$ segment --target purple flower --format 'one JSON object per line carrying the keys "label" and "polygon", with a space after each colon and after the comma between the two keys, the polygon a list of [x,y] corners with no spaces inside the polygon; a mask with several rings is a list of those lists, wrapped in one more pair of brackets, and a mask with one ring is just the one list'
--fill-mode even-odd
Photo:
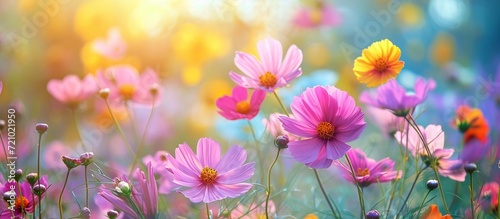
{"label": "purple flower", "polygon": [[290,133],[303,138],[301,140],[293,141],[288,144],[291,154],[296,160],[312,168],[327,168],[331,165],[332,161],[338,159],[343,156],[351,147],[345,143],[354,140],[358,138],[365,127],[365,122],[360,108],[356,106],[354,99],[346,92],[338,89],[333,86],[316,86],[313,88],[308,88],[299,96],[294,98],[291,107],[295,119],[283,116],[279,118],[283,125],[283,128]]}
{"label": "purple flower", "polygon": [[395,115],[400,116],[405,116],[413,109],[419,104],[423,102],[426,98],[428,92],[432,90],[436,87],[436,82],[432,79],[430,79],[426,82],[423,78],[418,78],[415,85],[414,89],[414,93],[409,93],[393,79],[387,83],[377,88],[376,92],[363,92],[360,96],[360,101],[366,104],[376,107],[384,109],[388,109],[392,111]]}
{"label": "purple flower", "polygon": [[[359,148],[348,150],[347,155],[351,161],[356,177],[357,181],[361,187],[366,187],[373,183],[382,182],[389,182],[393,180],[401,177],[402,173],[401,171],[393,171],[395,162],[389,159],[390,158],[385,158],[379,161],[378,162],[372,159],[366,157],[365,153]],[[335,162],[335,165],[337,165],[342,173],[344,178],[350,182],[354,183],[350,167],[339,162]]]}
{"label": "purple flower", "polygon": [[207,138],[201,138],[198,142],[196,156],[187,143],[179,145],[175,152],[175,158],[167,154],[168,160],[167,170],[173,173],[174,177],[173,182],[181,186],[188,187],[189,189],[181,191],[185,196],[195,203],[201,202],[208,203],[226,198],[235,198],[247,192],[253,185],[243,182],[251,178],[254,173],[254,162],[244,164],[247,157],[246,151],[241,146],[234,146],[230,148],[226,155],[221,157],[221,152],[220,145],[214,140]]}

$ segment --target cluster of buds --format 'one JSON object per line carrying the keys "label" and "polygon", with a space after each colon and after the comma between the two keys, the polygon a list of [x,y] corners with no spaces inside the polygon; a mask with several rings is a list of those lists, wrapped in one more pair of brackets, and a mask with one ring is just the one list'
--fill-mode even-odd
{"label": "cluster of buds", "polygon": [[66,156],[62,156],[62,160],[68,169],[72,169],[81,165],[86,166],[90,165],[93,161],[93,156],[94,156],[93,152],[84,152],[86,153],[82,153],[79,158],[73,158]]}

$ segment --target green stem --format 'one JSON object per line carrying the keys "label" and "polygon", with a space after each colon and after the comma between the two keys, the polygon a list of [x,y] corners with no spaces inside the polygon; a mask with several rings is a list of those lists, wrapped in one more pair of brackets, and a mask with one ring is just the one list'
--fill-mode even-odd
{"label": "green stem", "polygon": [[62,190],[61,191],[58,201],[58,206],[60,219],[63,219],[62,206],[62,196],[64,191],[69,177],[70,171],[72,169],[68,169],[65,179]]}
{"label": "green stem", "polygon": [[362,192],[357,179],[355,175],[354,169],[351,162],[349,158],[346,153],[345,157],[347,161],[350,168],[353,179],[357,188],[358,194],[358,196],[362,212],[362,215],[366,215],[364,203],[363,192]]}
{"label": "green stem", "polygon": [[72,115],[76,129],[78,135],[82,145],[82,149],[83,147],[84,151],[88,151],[88,150],[85,145],[82,134],[81,133],[79,128],[78,121],[76,114],[76,111],[73,107],[72,109]]}
{"label": "green stem", "polygon": [[[262,160],[262,155],[259,146],[258,140],[254,129],[250,121],[251,120],[247,120],[249,128],[250,128],[252,135],[254,139],[255,145],[255,147],[257,154],[260,172],[263,173],[264,171],[263,162],[261,162]],[[263,181],[263,176],[261,176],[261,181]]]}
{"label": "green stem", "polygon": [[290,115],[287,110],[283,103],[279,97],[276,91],[276,90],[273,91],[274,95],[279,103],[281,107],[287,116],[289,117]]}
{"label": "green stem", "polygon": [[406,204],[411,194],[418,179],[421,173],[427,168],[429,167],[427,166],[422,169],[423,170],[418,171],[416,176],[413,182],[409,192],[406,197],[405,200],[402,205],[397,215],[399,216],[401,212],[404,208],[404,207]]}
{"label": "green stem", "polygon": [[117,121],[117,120],[114,114],[111,109],[111,108],[107,99],[104,99],[106,106],[118,131],[123,140],[127,147],[129,151],[134,157],[134,159],[138,159],[136,157],[136,153],[134,153],[134,152],[126,138],[121,128],[121,127]]}
{"label": "green stem", "polygon": [[87,173],[88,165],[85,165],[84,172],[84,176],[86,191],[86,207],[89,207],[89,194],[88,179]]}
{"label": "green stem", "polygon": [[269,199],[271,192],[271,177],[272,169],[275,164],[279,158],[280,153],[281,149],[282,148],[278,148],[278,150],[276,156],[274,160],[271,164],[269,168],[267,179],[266,197],[265,207],[265,211],[266,219],[270,218],[269,217],[269,211],[268,209]]}
{"label": "green stem", "polygon": [[473,194],[473,173],[470,173],[469,176],[469,183],[470,199],[472,218],[473,219],[475,218],[475,213],[473,197],[474,197]]}
{"label": "green stem", "polygon": [[[41,133],[39,134],[38,143],[37,160],[37,173],[38,177],[37,181],[39,185],[40,183],[40,177],[41,179],[40,170],[40,161],[41,139],[43,134]],[[41,219],[42,213],[41,198],[41,194],[37,194],[38,200],[39,218]]]}
{"label": "green stem", "polygon": [[132,199],[131,196],[127,196],[127,200],[130,204],[130,205],[139,217],[141,219],[145,219],[145,217],[139,209],[136,204]]}
{"label": "green stem", "polygon": [[408,117],[405,117],[405,118],[409,124],[415,130],[419,136],[422,142],[430,160],[431,160],[431,166],[439,186],[440,194],[447,214],[450,214],[450,212],[445,199],[443,190],[440,178],[439,177],[438,170],[437,172],[436,158],[432,157],[432,154],[429,148],[428,144],[423,135],[416,122],[411,115],[412,114],[408,114]]}
{"label": "green stem", "polygon": [[129,176],[132,175],[133,170],[138,161],[138,157],[140,157],[142,153],[143,144],[144,144],[145,137],[149,128],[149,126],[151,122],[155,107],[155,98],[153,98],[152,103],[151,109],[147,122],[138,147],[137,152],[137,156],[134,157],[133,161],[129,174]]}
{"label": "green stem", "polygon": [[205,203],[206,209],[206,211],[207,219],[211,219],[210,210],[209,212],[209,207],[208,203]]}
{"label": "green stem", "polygon": [[428,191],[424,197],[424,199],[422,201],[418,211],[416,215],[417,217],[418,218],[422,208],[424,204],[426,199],[431,191],[432,190],[428,190]]}
{"label": "green stem", "polygon": [[315,174],[316,179],[323,194],[331,211],[335,218],[339,218],[339,217],[334,209],[334,208],[325,190],[321,180],[318,173],[316,169],[313,169],[313,170]]}

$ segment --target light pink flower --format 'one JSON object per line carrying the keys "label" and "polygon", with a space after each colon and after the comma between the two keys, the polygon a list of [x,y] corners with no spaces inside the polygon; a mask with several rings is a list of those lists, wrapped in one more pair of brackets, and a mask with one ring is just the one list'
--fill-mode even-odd
{"label": "light pink flower", "polygon": [[302,51],[295,45],[291,45],[282,61],[282,46],[280,42],[271,38],[267,38],[258,42],[257,46],[260,59],[260,63],[253,55],[241,52],[236,52],[235,61],[236,66],[247,76],[242,76],[232,71],[229,74],[230,78],[237,84],[246,88],[252,88],[272,92],[276,89],[287,85],[292,80],[303,73],[299,67],[303,59]]}
{"label": "light pink flower", "polygon": [[[367,158],[365,153],[359,148],[348,150],[347,155],[351,161],[353,168],[355,172],[356,179],[360,186],[363,187],[369,186],[370,184],[380,182],[389,182],[393,180],[401,177],[402,173],[401,171],[393,171],[395,162],[389,159],[390,158],[385,158],[379,161],[378,162],[370,158]],[[334,162],[340,169],[342,173],[344,178],[350,182],[354,183],[350,167],[346,165],[339,162]]]}
{"label": "light pink flower", "polygon": [[167,158],[168,152],[164,151],[157,151],[154,156],[149,155],[145,156],[142,160],[144,164],[152,163],[151,164],[155,173],[160,175],[160,180],[159,178],[160,184],[158,190],[160,194],[169,194],[176,186],[173,182],[173,175],[169,171],[165,171],[165,167],[167,164]]}
{"label": "light pink flower", "polygon": [[94,41],[92,45],[94,50],[95,51],[100,54],[110,59],[116,60],[122,58],[125,53],[127,49],[127,46],[120,33],[120,30],[117,28],[113,28],[108,31],[108,35],[106,39],[98,39]]}
{"label": "light pink flower", "polygon": [[82,81],[75,75],[67,75],[63,80],[59,80],[55,79],[50,80],[47,85],[47,91],[57,100],[70,106],[75,106],[81,102],[92,96],[97,94],[98,87],[97,86],[96,79],[91,75],[87,75]]}
{"label": "light pink flower", "polygon": [[[438,171],[441,175],[457,181],[463,182],[465,179],[466,173],[463,167],[464,163],[460,160],[452,160],[451,158],[454,152],[454,149],[444,149],[445,135],[440,126],[431,124],[424,129],[422,126],[418,126],[427,144],[432,157],[437,159],[437,163]],[[402,134],[398,132],[394,135],[397,141],[402,145],[407,146],[408,150],[410,150],[414,156],[421,156],[424,161],[428,162],[429,156],[420,137],[416,131],[410,128],[408,134],[404,132]],[[407,141],[409,145],[405,145]]]}
{"label": "light pink flower", "polygon": [[247,157],[246,151],[241,147],[236,145],[230,148],[226,155],[221,157],[221,152],[220,145],[214,140],[207,138],[201,138],[198,142],[196,156],[187,143],[181,144],[175,151],[175,158],[167,154],[168,159],[167,170],[173,173],[174,177],[174,183],[189,188],[180,192],[195,203],[201,202],[208,203],[226,198],[235,198],[247,192],[253,185],[243,182],[251,178],[254,173],[254,162],[244,164]]}
{"label": "light pink flower", "polygon": [[[280,120],[279,119],[280,116],[285,116],[284,114],[278,113],[272,113],[269,117],[269,119],[265,118],[262,120],[263,124],[268,132],[275,138],[281,135],[285,135],[287,136],[289,141],[294,141],[298,139],[298,137],[294,135],[289,133],[284,129],[282,124]],[[294,118],[293,114],[290,114],[290,118]]]}
{"label": "light pink flower", "polygon": [[252,94],[250,100],[248,100],[248,96],[247,89],[243,87],[239,86],[235,86],[232,91],[232,96],[224,96],[216,100],[216,104],[219,109],[218,113],[227,119],[230,120],[246,119],[250,120],[255,117],[258,113],[261,105],[265,97],[266,93],[261,90],[255,90]]}
{"label": "light pink flower", "polygon": [[342,22],[342,18],[339,12],[337,12],[333,6],[329,4],[325,3],[318,3],[317,7],[309,8],[302,8],[298,10],[293,20],[294,24],[299,27],[304,28],[312,28],[320,26],[338,26]]}
{"label": "light pink flower", "polygon": [[383,137],[393,137],[396,132],[404,129],[406,123],[404,118],[395,116],[391,111],[374,107],[368,106],[365,108],[366,116],[381,130]]}
{"label": "light pink flower", "polygon": [[332,161],[341,158],[351,147],[345,143],[356,140],[364,129],[366,124],[363,117],[361,110],[356,104],[354,100],[347,92],[339,90],[333,86],[316,86],[313,88],[308,88],[299,96],[294,98],[291,107],[293,114],[296,118],[282,117],[279,118],[282,123],[285,130],[302,138],[304,140],[293,141],[288,144],[292,156],[298,161],[303,163],[312,168],[327,168],[331,165]]}
{"label": "light pink flower", "polygon": [[[266,214],[265,203],[264,201],[260,206],[255,203],[252,203],[248,206],[242,205],[244,204],[239,204],[235,209],[231,211],[231,218],[246,219],[255,219],[266,218]],[[268,212],[271,217],[271,218],[275,218],[276,207],[273,201],[269,200]]]}
{"label": "light pink flower", "polygon": [[[159,79],[155,71],[149,68],[145,69],[140,75],[134,67],[128,65],[116,65],[103,70],[99,70],[97,73],[97,78],[101,88],[108,88],[111,90],[108,99],[118,101],[131,101],[142,104],[151,104],[155,99],[155,105],[158,104],[161,94],[161,90],[159,84]],[[157,93],[153,96],[153,91]]]}

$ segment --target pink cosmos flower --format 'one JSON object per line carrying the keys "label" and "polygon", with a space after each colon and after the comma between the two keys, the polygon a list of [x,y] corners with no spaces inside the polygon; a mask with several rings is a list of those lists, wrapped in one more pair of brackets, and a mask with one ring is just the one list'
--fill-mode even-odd
{"label": "pink cosmos flower", "polygon": [[[275,138],[281,135],[285,135],[287,136],[289,141],[294,141],[298,139],[298,137],[294,135],[289,133],[284,129],[282,124],[278,117],[284,116],[286,115],[279,113],[272,113],[269,117],[269,119],[265,118],[262,120],[263,124],[268,132]],[[290,114],[290,118],[294,118],[293,114]]]}
{"label": "pink cosmos flower", "polygon": [[291,109],[295,118],[281,117],[279,118],[283,125],[284,129],[290,133],[303,138],[303,140],[293,141],[288,144],[292,156],[298,161],[303,163],[312,168],[327,168],[331,165],[332,161],[344,156],[351,146],[345,144],[358,138],[365,127],[365,122],[360,108],[356,106],[354,99],[346,92],[340,90],[333,86],[316,86],[313,88],[307,88],[300,96],[295,97],[291,105]]}
{"label": "pink cosmos flower", "polygon": [[[372,159],[366,157],[365,153],[359,148],[348,150],[347,155],[351,161],[356,177],[357,181],[361,187],[366,187],[373,183],[382,182],[389,182],[393,180],[401,177],[402,173],[401,171],[393,171],[395,162],[389,159],[390,158],[385,158],[379,161],[378,162]],[[335,165],[337,165],[342,173],[344,178],[350,182],[354,183],[350,167],[339,162],[335,162]]]}
{"label": "pink cosmos flower", "polygon": [[360,96],[360,101],[366,104],[383,109],[387,109],[392,111],[396,116],[405,116],[413,109],[419,104],[423,102],[426,98],[429,91],[433,90],[436,86],[434,79],[430,79],[426,82],[423,78],[418,78],[415,85],[414,89],[414,93],[407,93],[405,89],[397,83],[397,81],[393,79],[381,86],[377,88],[376,92],[363,92]]}
{"label": "pink cosmos flower", "polygon": [[[248,206],[242,205],[244,204],[239,204],[235,209],[231,211],[231,217],[229,218],[248,219],[255,219],[266,218],[265,203],[264,201],[260,206],[254,203],[252,203]],[[276,217],[272,215],[275,215],[276,209],[274,202],[271,200],[269,200],[269,206],[268,211],[271,218],[276,218]]]}
{"label": "pink cosmos flower", "polygon": [[167,170],[174,174],[174,183],[189,188],[180,192],[195,203],[201,202],[208,203],[226,198],[235,198],[247,192],[253,185],[243,182],[251,178],[254,173],[254,162],[244,164],[247,157],[246,151],[241,147],[236,145],[230,148],[226,155],[221,157],[221,152],[220,145],[214,140],[207,138],[201,138],[198,142],[196,156],[187,143],[181,144],[175,151],[175,158],[167,154],[168,159]]}
{"label": "pink cosmos flower", "polygon": [[145,69],[140,75],[135,68],[129,65],[116,65],[103,70],[99,70],[97,73],[98,82],[101,88],[109,88],[110,90],[109,99],[117,101],[131,101],[142,104],[150,104],[154,101],[156,105],[159,102],[161,91],[159,84],[159,79],[155,71],[149,68]]}
{"label": "pink cosmos flower", "polygon": [[260,59],[260,63],[253,55],[241,52],[236,52],[235,62],[236,66],[247,76],[242,76],[232,71],[229,74],[230,78],[237,84],[246,88],[250,88],[262,90],[269,92],[274,92],[275,89],[285,86],[292,80],[303,73],[299,67],[303,59],[302,51],[295,45],[290,46],[282,62],[282,46],[280,42],[271,38],[267,38],[258,42],[257,46]]}
{"label": "pink cosmos flower", "polygon": [[325,3],[319,2],[316,7],[310,8],[302,8],[298,10],[293,20],[294,24],[299,27],[304,28],[312,28],[320,26],[327,26],[327,27],[339,25],[342,21],[342,18],[339,12],[338,13],[332,5]]}
{"label": "pink cosmos flower", "polygon": [[239,86],[235,86],[232,91],[232,96],[224,96],[216,100],[216,104],[219,109],[218,113],[227,119],[230,120],[246,119],[250,120],[255,117],[258,113],[261,105],[266,95],[265,91],[259,90],[255,90],[252,94],[249,101],[248,98],[247,89],[243,87]]}
{"label": "pink cosmos flower", "polygon": [[489,212],[494,211],[498,211],[498,202],[499,184],[496,182],[487,182],[482,188],[478,200],[479,204],[484,211]]}
{"label": "pink cosmos flower", "polygon": [[396,132],[404,129],[406,123],[404,118],[395,116],[391,111],[384,109],[380,109],[375,107],[367,106],[365,109],[366,115],[381,131],[384,137],[393,137]]}
{"label": "pink cosmos flower", "polygon": [[[437,159],[438,172],[443,176],[457,181],[464,182],[466,175],[466,173],[463,167],[463,162],[460,160],[452,160],[451,158],[454,152],[454,149],[444,149],[445,135],[440,125],[429,125],[425,129],[420,125],[419,127],[428,146],[431,153],[431,156]],[[417,132],[413,129],[409,129],[409,133],[402,133],[398,132],[394,135],[397,141],[402,145],[406,145],[406,142],[408,142],[407,146],[414,156],[421,156],[426,161],[428,161],[428,154]]]}
{"label": "pink cosmos flower", "polygon": [[157,214],[158,200],[158,194],[156,180],[154,176],[152,164],[150,162],[147,166],[148,175],[146,175],[138,168],[136,173],[137,177],[138,185],[133,186],[131,182],[126,175],[115,179],[115,188],[111,190],[102,185],[98,190],[98,194],[108,201],[121,211],[133,218],[139,218],[136,211],[131,207],[127,197],[131,199],[137,207],[139,212],[146,218],[156,218]]}
{"label": "pink cosmos flower", "polygon": [[121,58],[125,54],[127,47],[127,46],[120,33],[120,30],[117,28],[113,28],[108,31],[108,35],[106,39],[98,39],[94,41],[92,45],[94,50],[95,51],[100,54],[110,59],[116,60]]}
{"label": "pink cosmos flower", "polygon": [[97,94],[98,89],[96,80],[92,75],[88,75],[81,81],[76,75],[68,75],[62,80],[53,79],[48,82],[47,87],[48,92],[57,100],[68,105],[73,107],[90,97]]}
{"label": "pink cosmos flower", "polygon": [[[16,194],[15,196],[16,198],[14,204],[14,212],[9,209],[1,209],[0,219],[11,219],[13,214],[15,218],[23,218],[28,213],[33,213],[37,204],[38,204],[38,197],[31,192],[31,185],[26,181],[19,184],[12,182],[7,182],[0,186],[2,190],[2,194],[4,194],[11,191],[11,187],[13,187]],[[47,180],[49,176],[42,176],[38,182],[35,185],[39,184],[44,186],[48,189],[50,187]],[[46,193],[43,193],[41,197],[43,199]],[[21,192],[19,195],[19,190]]]}
{"label": "pink cosmos flower", "polygon": [[164,151],[157,151],[154,156],[149,155],[145,156],[142,160],[144,164],[152,163],[151,164],[155,173],[160,175],[159,179],[160,183],[158,190],[160,194],[169,194],[176,186],[173,182],[173,175],[169,171],[165,171],[165,167],[167,164],[167,158],[168,152]]}

